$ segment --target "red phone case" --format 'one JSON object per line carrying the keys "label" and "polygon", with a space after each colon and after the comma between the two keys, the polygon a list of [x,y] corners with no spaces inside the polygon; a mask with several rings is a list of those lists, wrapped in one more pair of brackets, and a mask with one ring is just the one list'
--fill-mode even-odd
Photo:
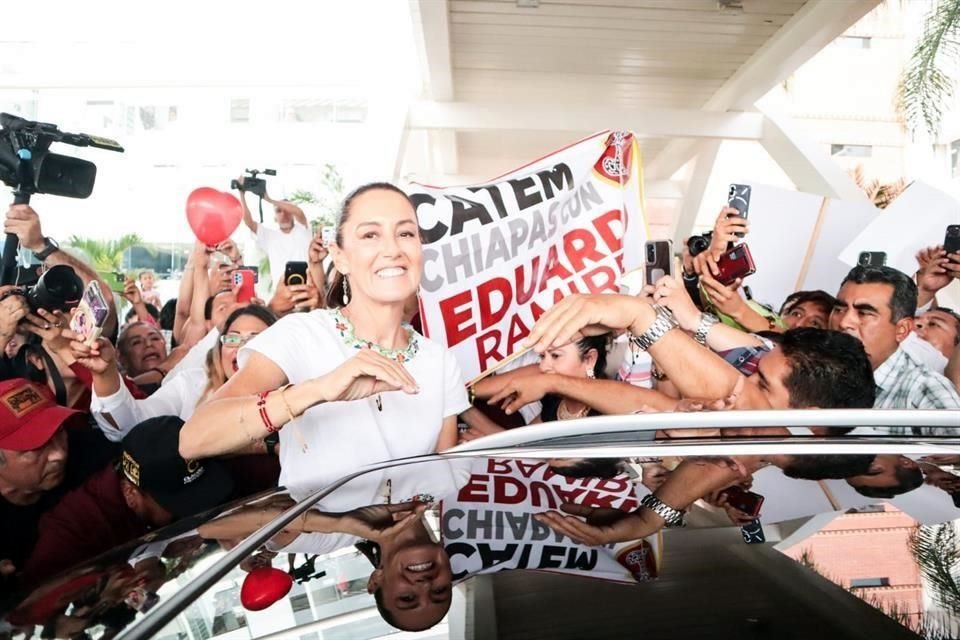
{"label": "red phone case", "polygon": [[745,242],[732,248],[719,259],[717,263],[719,274],[715,279],[725,285],[729,285],[737,279],[746,277],[755,273],[756,269],[750,250]]}
{"label": "red phone case", "polygon": [[737,486],[731,486],[721,492],[722,494],[727,496],[727,503],[733,507],[751,516],[756,517],[760,512],[765,497],[756,493],[744,490]]}
{"label": "red phone case", "polygon": [[235,287],[238,287],[237,294],[237,303],[248,303],[254,296],[254,274],[252,270],[246,269],[236,269],[233,274],[233,282]]}

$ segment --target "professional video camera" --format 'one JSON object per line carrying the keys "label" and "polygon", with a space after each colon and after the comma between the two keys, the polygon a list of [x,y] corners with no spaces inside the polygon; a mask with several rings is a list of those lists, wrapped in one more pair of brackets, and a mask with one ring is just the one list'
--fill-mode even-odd
{"label": "professional video camera", "polygon": [[246,169],[245,172],[248,176],[244,178],[242,185],[239,180],[232,180],[231,185],[231,189],[246,191],[254,194],[261,198],[265,197],[266,193],[266,180],[256,177],[261,174],[268,176],[276,176],[276,171],[272,169],[257,170]]}
{"label": "professional video camera", "polygon": [[[41,193],[76,198],[87,198],[92,192],[96,175],[96,164],[82,159],[48,152],[50,146],[54,141],[82,147],[89,146],[97,148],[120,152],[124,149],[115,141],[85,134],[76,134],[60,131],[56,125],[31,121],[7,113],[0,113],[0,180],[14,189],[14,204],[28,204],[33,193]],[[0,273],[0,284],[9,284],[13,282],[16,272],[17,237],[8,233],[4,246],[2,275]]]}
{"label": "professional video camera", "polygon": [[245,169],[246,176],[242,183],[236,179],[231,181],[231,189],[252,193],[258,196],[259,200],[259,214],[260,222],[263,222],[262,200],[266,196],[266,181],[262,178],[257,177],[261,174],[268,176],[276,176],[276,170],[270,169],[259,170],[255,169]]}

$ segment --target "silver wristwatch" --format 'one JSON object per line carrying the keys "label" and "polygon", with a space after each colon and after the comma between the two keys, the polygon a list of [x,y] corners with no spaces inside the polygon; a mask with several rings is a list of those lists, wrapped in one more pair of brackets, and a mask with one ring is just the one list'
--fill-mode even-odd
{"label": "silver wristwatch", "polygon": [[695,340],[702,345],[706,346],[706,340],[710,330],[713,326],[720,322],[718,317],[709,313],[702,313],[698,326],[694,335]]}
{"label": "silver wristwatch", "polygon": [[640,502],[641,507],[649,509],[655,513],[663,519],[667,527],[672,527],[683,526],[684,512],[675,508],[671,507],[652,494],[647,494]]}
{"label": "silver wristwatch", "polygon": [[679,326],[672,313],[669,309],[659,305],[654,305],[653,307],[656,313],[656,317],[654,321],[644,333],[638,336],[632,336],[631,340],[641,351],[646,351],[669,331]]}

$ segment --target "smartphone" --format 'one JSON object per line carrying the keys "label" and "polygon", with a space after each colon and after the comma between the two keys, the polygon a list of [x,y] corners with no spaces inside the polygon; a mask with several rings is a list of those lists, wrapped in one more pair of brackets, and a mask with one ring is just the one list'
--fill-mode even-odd
{"label": "smartphone", "polygon": [[284,282],[287,286],[296,285],[301,285],[306,284],[307,274],[307,263],[302,261],[290,261],[286,263],[284,277]]}
{"label": "smartphone", "polygon": [[651,285],[655,283],[666,275],[672,275],[673,265],[673,246],[671,240],[662,240],[660,241],[649,241],[645,242],[645,282]]}
{"label": "smartphone", "polygon": [[333,226],[327,226],[322,229],[322,233],[321,238],[322,242],[325,247],[329,247],[336,242],[336,228]]}
{"label": "smartphone", "polygon": [[254,273],[248,269],[235,269],[232,275],[234,288],[237,288],[237,302],[242,304],[247,303],[254,297]]}
{"label": "smartphone", "polygon": [[100,337],[103,326],[109,314],[109,308],[97,281],[93,280],[87,286],[70,322],[70,329],[81,337],[81,341],[90,346]]}
{"label": "smartphone", "polygon": [[122,294],[124,290],[127,277],[125,273],[119,272],[109,274],[105,279],[110,286],[111,291]]}
{"label": "smartphone", "polygon": [[[731,184],[728,193],[728,206],[737,210],[742,218],[747,219],[749,210],[751,191],[750,185],[736,184]],[[741,238],[745,235],[737,232],[736,236]]]}
{"label": "smartphone", "polygon": [[862,266],[873,267],[884,266],[886,263],[886,252],[878,252],[864,251],[859,254],[858,261],[858,265]]}
{"label": "smartphone", "polygon": [[237,268],[246,270],[253,271],[253,278],[254,284],[259,283],[259,266],[253,265],[243,265]]}
{"label": "smartphone", "polygon": [[719,493],[726,496],[728,504],[736,509],[749,515],[755,518],[759,515],[764,500],[764,496],[750,491],[747,491],[738,486],[730,486]]}
{"label": "smartphone", "polygon": [[747,244],[743,242],[729,250],[718,260],[717,265],[720,274],[716,278],[719,282],[725,285],[729,285],[739,278],[744,278],[755,273],[756,269],[751,253]]}
{"label": "smartphone", "polygon": [[947,254],[950,254],[960,252],[960,225],[947,225],[943,246]]}
{"label": "smartphone", "polygon": [[740,530],[745,543],[750,544],[762,544],[766,542],[765,535],[760,521],[756,519],[741,527]]}

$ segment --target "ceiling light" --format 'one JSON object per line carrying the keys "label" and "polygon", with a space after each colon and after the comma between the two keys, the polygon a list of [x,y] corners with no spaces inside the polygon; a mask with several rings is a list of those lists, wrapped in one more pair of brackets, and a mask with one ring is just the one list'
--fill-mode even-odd
{"label": "ceiling light", "polygon": [[516,6],[519,8],[538,8],[540,4],[540,0],[516,0]]}

